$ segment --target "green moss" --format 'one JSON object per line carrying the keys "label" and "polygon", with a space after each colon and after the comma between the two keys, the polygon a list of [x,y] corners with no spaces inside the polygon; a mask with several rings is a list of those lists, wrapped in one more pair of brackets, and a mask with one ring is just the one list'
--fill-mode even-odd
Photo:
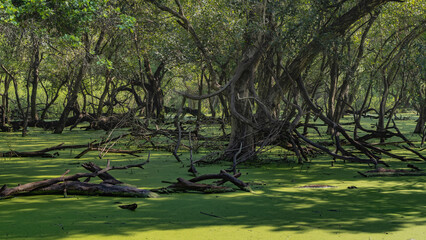
{"label": "green moss", "polygon": [[[76,196],[69,194],[67,199],[60,195],[22,196],[0,201],[0,239],[277,239],[423,239],[426,233],[425,177],[403,177],[363,178],[355,172],[370,170],[366,165],[337,162],[331,167],[331,158],[321,155],[302,166],[283,160],[275,159],[268,164],[258,167],[251,165],[241,166],[241,180],[252,183],[252,192],[237,191],[228,193],[194,194],[190,193],[162,195],[158,198],[150,199],[85,196]],[[81,150],[61,151],[59,158],[0,158],[0,183],[12,187],[18,184],[60,176],[67,169],[71,170],[70,174],[86,171],[78,164],[87,161],[92,161],[103,167],[109,158],[114,165],[134,164],[145,160],[147,154],[141,154],[140,158],[124,155],[109,155],[99,160],[97,152],[91,152],[80,159],[73,159]],[[110,172],[113,176],[131,185],[146,189],[166,187],[161,181],[175,181],[177,177],[191,178],[186,169],[177,162],[169,152],[151,152],[151,162],[142,169],[132,169]],[[29,137],[23,138],[17,133],[0,133],[0,151],[17,150],[36,150],[64,142],[68,144],[85,143],[104,136],[104,132],[68,131],[60,136],[33,129]],[[201,173],[217,173],[228,164],[209,166],[201,166],[196,169]],[[297,187],[314,184],[330,185],[336,188],[318,189],[306,189]],[[137,203],[139,207],[134,211],[120,209],[117,205]],[[406,164],[383,157],[395,168],[404,168]],[[419,167],[426,170],[425,162],[414,163]],[[411,153],[400,150],[402,154],[413,157]],[[188,162],[188,153],[180,158]],[[195,159],[207,153],[200,152]],[[354,185],[358,189],[347,189]]]}

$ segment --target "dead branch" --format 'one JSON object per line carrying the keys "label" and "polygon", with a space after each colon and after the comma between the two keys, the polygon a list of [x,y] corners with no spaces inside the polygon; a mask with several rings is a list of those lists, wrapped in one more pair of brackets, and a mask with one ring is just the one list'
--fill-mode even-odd
{"label": "dead branch", "polygon": [[190,155],[190,167],[188,171],[189,172],[193,173],[195,177],[198,173],[198,172],[195,167],[193,163],[193,150],[191,137],[191,133],[189,131],[189,139]]}
{"label": "dead branch", "polygon": [[[180,158],[177,152],[181,143],[182,135],[181,127],[179,119],[180,118],[180,114],[182,110],[182,108],[180,108],[178,112],[178,113],[175,118],[174,123],[175,126],[178,131],[178,139],[175,148],[173,152],[173,156],[175,157],[178,162],[183,163]],[[183,102],[183,104],[185,100],[184,98]]]}
{"label": "dead branch", "polygon": [[[104,183],[108,183],[113,185],[120,184],[124,183],[116,179],[111,175],[109,173],[105,172],[98,175],[98,177],[104,181]],[[85,168],[87,170],[93,173],[102,171],[102,168],[101,168],[94,163],[92,162],[87,162],[89,163],[84,163],[80,165]]]}
{"label": "dead branch", "polygon": [[7,197],[15,195],[28,193],[40,188],[44,188],[55,184],[61,182],[67,182],[67,187],[70,182],[77,181],[81,178],[88,178],[88,179],[99,176],[99,175],[115,169],[127,169],[131,167],[140,167],[145,164],[149,161],[149,159],[145,162],[140,164],[130,165],[122,167],[118,167],[110,166],[110,161],[108,161],[107,167],[99,171],[94,172],[90,173],[79,173],[69,176],[62,175],[61,177],[50,179],[24,184],[13,188],[8,188],[5,184],[0,190],[0,197]]}
{"label": "dead branch", "polygon": [[197,191],[205,193],[216,193],[229,192],[236,191],[232,188],[220,186],[216,186],[211,184],[203,184],[191,182],[182,178],[178,178],[176,183],[175,183],[171,185],[166,188],[160,189],[155,189],[150,191],[161,193],[183,192],[190,191]]}
{"label": "dead branch", "polygon": [[0,157],[38,157],[54,158],[55,156],[56,155],[40,151],[27,152],[23,152],[13,151],[13,150],[11,151],[0,153]]}
{"label": "dead branch", "polygon": [[[238,178],[242,174],[237,174],[233,176],[228,173],[224,170],[221,170],[219,174],[207,174],[193,178],[194,179],[187,180],[180,178],[177,179],[177,182],[165,188],[150,190],[152,191],[162,193],[180,192],[189,190],[198,191],[206,193],[211,193],[224,192],[235,191],[234,189],[226,187],[219,186],[229,181],[239,188],[244,191],[251,192],[250,185],[236,178]],[[213,179],[222,179],[215,184],[199,184],[198,182],[206,180],[210,180]]]}
{"label": "dead branch", "polygon": [[405,158],[407,157],[397,155],[392,153],[388,151],[371,145],[367,143],[364,143],[364,146],[371,149],[375,151],[386,155],[399,160],[404,161],[421,161],[420,159],[410,158]]}
{"label": "dead branch", "polygon": [[369,159],[363,159],[353,156],[344,156],[336,154],[332,152],[327,148],[319,144],[317,144],[307,138],[299,133],[297,130],[294,130],[295,133],[303,140],[310,145],[311,145],[334,157],[335,158],[345,160],[352,162],[367,163],[378,164],[382,164],[386,166],[390,166],[388,164],[383,161],[379,160],[373,161],[375,160]]}
{"label": "dead branch", "polygon": [[[143,151],[141,150],[131,150],[113,149],[108,149],[107,153],[111,153],[128,154],[133,156],[140,157],[135,153],[140,153]],[[89,147],[83,151],[74,158],[80,158],[90,151],[97,151],[101,152],[105,150],[104,148],[96,147]]]}
{"label": "dead branch", "polygon": [[424,171],[422,169],[418,168],[418,167],[411,164],[408,164],[407,167],[411,168],[417,171]]}
{"label": "dead branch", "polygon": [[426,161],[426,157],[418,152],[419,151],[415,151],[415,150],[410,148],[406,146],[402,146],[403,148],[415,154],[421,158],[422,159]]}
{"label": "dead branch", "polygon": [[236,174],[237,158],[240,153],[241,153],[242,149],[242,143],[241,141],[240,146],[238,151],[233,157],[233,162],[232,171],[234,175]]}

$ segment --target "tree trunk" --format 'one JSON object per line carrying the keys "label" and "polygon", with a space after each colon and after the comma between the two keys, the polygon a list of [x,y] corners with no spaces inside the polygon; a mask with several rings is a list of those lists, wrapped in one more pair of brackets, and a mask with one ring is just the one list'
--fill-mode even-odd
{"label": "tree trunk", "polygon": [[97,112],[96,114],[97,118],[101,117],[103,112],[103,108],[104,106],[105,100],[108,94],[110,86],[110,84],[113,78],[110,75],[110,70],[107,70],[105,76],[105,81],[106,79],[104,90],[99,100],[99,102]]}
{"label": "tree trunk", "polygon": [[[79,91],[80,92],[83,80],[86,73],[90,65],[93,60],[92,54],[90,52],[90,43],[88,33],[84,33],[82,38],[84,45],[86,54],[81,64],[79,72],[75,80],[70,93],[68,99],[67,103],[61,115],[57,126],[53,132],[57,134],[62,133],[65,127],[66,121],[70,112],[75,109],[76,104],[78,104],[77,100]],[[100,53],[100,46],[104,38],[104,34],[103,30],[100,34],[94,51],[96,55]]]}
{"label": "tree trunk", "polygon": [[161,84],[162,83],[162,79],[164,75],[165,63],[163,62],[159,65],[154,74],[152,71],[150,62],[147,56],[144,56],[144,63],[145,73],[148,79],[148,83],[143,83],[147,91],[146,104],[147,118],[153,117],[157,119],[163,119],[164,117],[163,111],[164,107],[164,95]]}
{"label": "tree trunk", "polygon": [[[25,115],[21,102],[18,89],[18,83],[16,79],[13,75],[9,74],[11,75],[9,75],[12,80],[14,87],[15,96],[19,113],[20,113],[22,119],[24,119]],[[3,69],[4,71],[5,69],[2,65]]]}
{"label": "tree trunk", "polygon": [[57,99],[59,97],[61,88],[68,82],[69,77],[70,73],[65,75],[64,79],[62,79],[56,91],[54,96],[52,97],[50,101],[49,100],[49,94],[47,90],[42,83],[43,82],[40,82],[42,87],[43,87],[46,95],[46,101],[45,106],[42,112],[40,117],[40,121],[44,121],[46,119],[47,113],[49,109]]}
{"label": "tree trunk", "polygon": [[249,82],[253,76],[254,69],[249,67],[244,70],[244,72],[232,86],[231,84],[231,94],[230,98],[231,106],[231,134],[227,152],[231,154],[232,157],[234,153],[238,151],[240,144],[242,144],[243,148],[243,153],[253,151],[255,147],[254,144],[254,139],[253,128],[248,122],[243,120],[244,119],[248,120],[251,124],[252,109],[250,107],[250,100],[248,99],[249,95]]}
{"label": "tree trunk", "polygon": [[[252,107],[253,98],[258,98],[254,90],[254,77],[260,62],[264,53],[268,51],[271,45],[272,39],[269,32],[266,32],[260,36],[256,33],[249,31],[247,31],[245,35],[246,46],[243,52],[243,56],[240,62],[237,66],[234,74],[231,80],[232,81],[229,98],[231,117],[231,134],[229,143],[225,155],[226,158],[232,157],[240,150],[242,155],[253,153],[255,149],[255,138],[253,130],[253,125],[256,123],[253,120],[253,114],[254,110]],[[254,21],[255,14],[251,12],[248,17],[250,22]]]}
{"label": "tree trunk", "polygon": [[32,79],[31,83],[32,87],[31,98],[31,108],[30,117],[31,121],[36,121],[38,120],[37,107],[37,93],[39,80],[39,76],[40,56],[40,45],[38,41],[34,39],[33,48],[34,46],[34,60],[32,68]]}
{"label": "tree trunk", "polygon": [[426,125],[426,98],[422,107],[421,105],[421,107],[418,120],[417,121],[416,127],[414,131],[414,133],[418,133],[421,134],[425,131]]}
{"label": "tree trunk", "polygon": [[86,33],[83,37],[84,44],[86,49],[86,54],[81,64],[79,72],[70,91],[69,96],[67,100],[67,103],[60,117],[58,124],[55,129],[53,133],[60,134],[64,130],[67,118],[70,113],[75,107],[76,101],[77,103],[78,94],[80,91],[83,79],[85,75],[88,68],[88,66],[91,60],[90,51],[89,52],[90,47],[89,40],[87,35]]}
{"label": "tree trunk", "polygon": [[5,75],[4,82],[4,90],[1,100],[2,98],[1,115],[1,126],[5,126],[9,121],[9,100],[8,93],[10,85],[10,77],[6,76]]}
{"label": "tree trunk", "polygon": [[[332,58],[332,62],[330,68],[330,82],[328,98],[328,110],[327,117],[337,123],[336,114],[336,101],[338,85],[339,71],[338,57],[337,48],[338,47],[334,46],[333,53],[331,57]],[[332,126],[328,126],[327,131],[328,134],[333,134],[334,130]]]}

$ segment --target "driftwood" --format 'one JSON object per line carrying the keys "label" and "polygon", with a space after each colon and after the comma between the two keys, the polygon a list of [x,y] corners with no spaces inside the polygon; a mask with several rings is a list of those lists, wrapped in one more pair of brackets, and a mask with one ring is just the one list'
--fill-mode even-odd
{"label": "driftwood", "polygon": [[[89,173],[79,173],[69,176],[64,176],[69,173],[69,169],[60,177],[24,184],[13,188],[9,188],[5,185],[2,186],[0,190],[0,198],[5,198],[17,195],[26,194],[55,194],[62,193],[66,196],[67,193],[86,195],[122,196],[125,197],[131,196],[146,197],[154,197],[149,191],[127,186],[120,186],[107,183],[98,184],[86,183],[92,178],[100,176],[107,180],[111,180],[111,178],[104,174],[111,170],[122,169],[126,169],[134,167],[138,167],[140,168],[145,164],[149,162],[149,156],[148,160],[140,164],[129,165],[121,167],[110,166],[110,161],[108,161],[107,167],[103,169],[95,165],[87,164],[87,166],[92,166],[93,168],[99,170]],[[78,180],[81,178],[87,178],[85,182],[83,183]],[[119,181],[111,176],[112,178],[119,182]]]}
{"label": "driftwood", "polygon": [[[185,192],[188,191],[197,191],[205,193],[214,193],[236,191],[233,188],[220,186],[229,181],[240,189],[244,191],[251,192],[250,185],[238,179],[241,174],[231,175],[224,170],[221,170],[219,174],[207,174],[196,177],[189,180],[186,180],[182,178],[178,178],[177,182],[165,188],[150,190],[152,191],[160,193]],[[206,180],[210,180],[213,179],[217,179],[222,180],[213,184],[201,184],[197,182]]]}

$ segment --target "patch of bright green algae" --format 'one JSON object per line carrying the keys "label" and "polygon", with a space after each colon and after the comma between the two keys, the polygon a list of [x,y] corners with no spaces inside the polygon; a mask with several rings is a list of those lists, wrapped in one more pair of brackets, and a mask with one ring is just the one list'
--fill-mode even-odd
{"label": "patch of bright green algae", "polygon": [[[370,170],[368,166],[338,162],[332,167],[327,156],[320,156],[312,162],[302,166],[292,163],[276,161],[260,167],[249,165],[241,167],[241,180],[252,183],[253,193],[239,191],[221,194],[171,194],[152,199],[76,196],[21,196],[0,201],[0,239],[224,239],[423,239],[426,234],[425,177],[403,177],[363,178],[355,172]],[[86,171],[78,164],[88,161],[93,161],[103,167],[107,159],[111,159],[113,165],[122,165],[138,163],[146,159],[147,153],[142,153],[140,158],[127,155],[111,154],[100,160],[95,152],[91,152],[80,159],[73,159],[81,150],[61,151],[59,158],[0,158],[0,183],[12,187],[17,184],[59,176],[67,169],[71,170],[70,174]],[[168,186],[161,180],[174,181],[178,177],[191,178],[186,167],[182,167],[169,152],[151,152],[151,162],[143,169],[132,169],[110,172],[113,176],[131,185],[148,189]],[[72,131],[59,136],[34,130],[29,137],[23,138],[13,133],[1,133],[0,151],[8,151],[11,145],[16,150],[25,151],[36,150],[64,142],[71,144],[86,143],[104,136],[103,132]],[[228,165],[198,166],[199,173],[217,173]],[[307,189],[298,187],[312,184],[330,185],[336,187],[324,189]],[[137,203],[139,207],[134,211],[120,209],[117,205]],[[404,167],[404,163],[390,161],[393,168]],[[426,163],[415,163],[421,168],[426,169]],[[188,162],[188,155],[182,155],[182,159]],[[354,185],[357,189],[347,189]],[[207,153],[200,153],[196,158]]]}

